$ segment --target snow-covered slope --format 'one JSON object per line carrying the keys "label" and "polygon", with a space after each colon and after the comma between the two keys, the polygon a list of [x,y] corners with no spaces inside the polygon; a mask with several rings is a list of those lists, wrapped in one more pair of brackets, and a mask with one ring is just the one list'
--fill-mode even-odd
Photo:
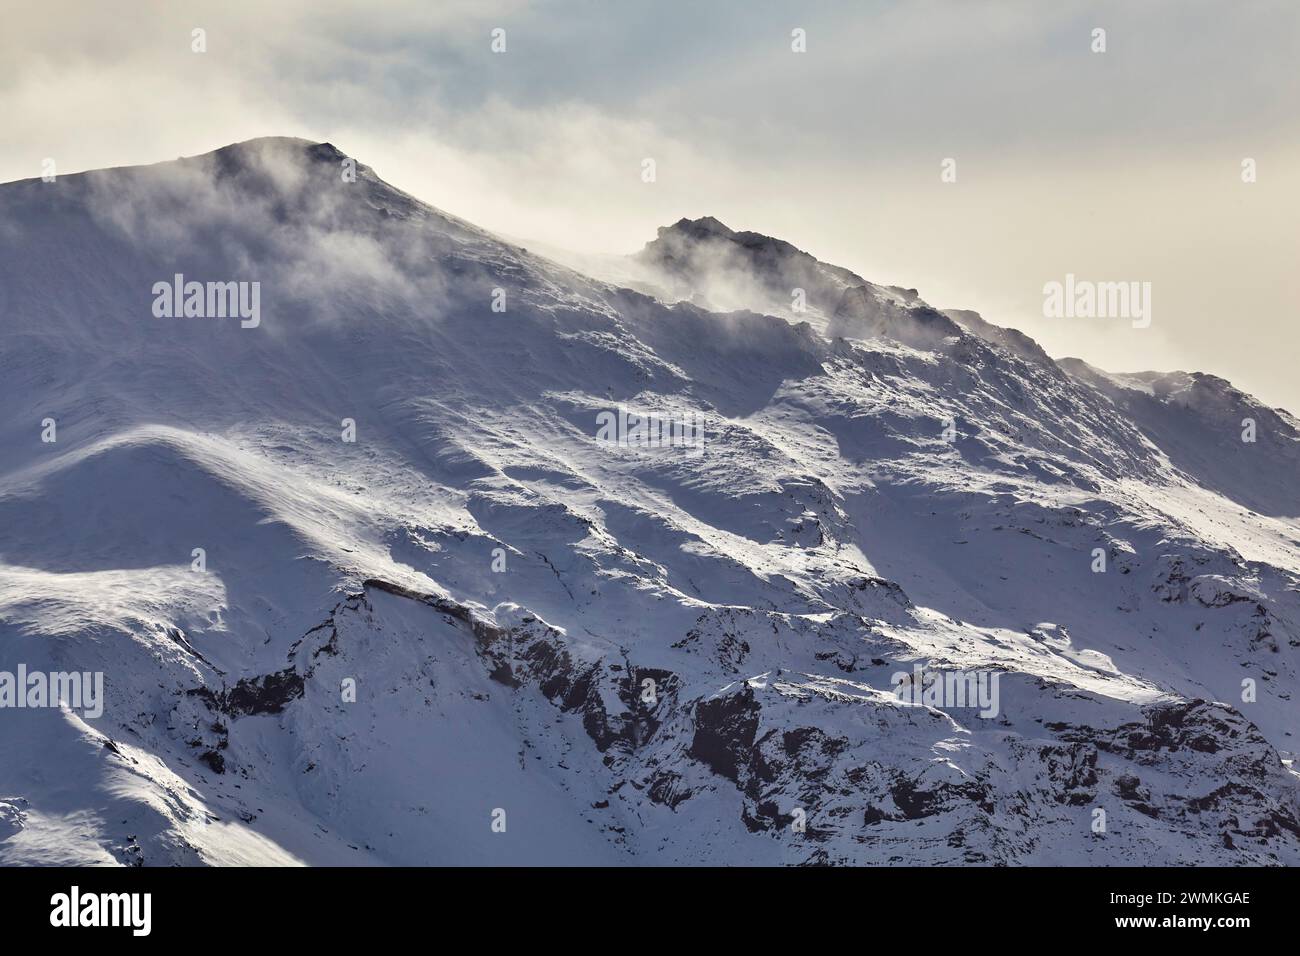
{"label": "snow-covered slope", "polygon": [[[418,202],[360,167],[353,183],[333,145],[265,138],[178,162],[0,186],[0,671],[103,671],[104,715],[64,708],[0,709],[0,862],[147,863],[1300,863],[1300,805],[1293,771],[1300,565],[1295,423],[1208,377],[1131,380],[1048,358],[1029,338],[820,262],[786,243],[703,219],[669,226],[631,263],[642,292],[579,274]],[[260,282],[260,318],[156,318],[154,285],[179,273],[196,282]],[[704,420],[704,448],[614,445],[601,427],[621,406],[676,422]],[[993,708],[900,698],[898,684],[916,671],[997,682]],[[1259,441],[1241,443],[1240,408],[1257,411]]]}

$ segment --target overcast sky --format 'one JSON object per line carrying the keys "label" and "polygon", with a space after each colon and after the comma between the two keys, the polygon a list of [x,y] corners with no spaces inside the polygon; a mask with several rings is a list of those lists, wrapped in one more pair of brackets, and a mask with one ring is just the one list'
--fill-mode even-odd
{"label": "overcast sky", "polygon": [[[913,287],[936,306],[976,309],[992,322],[1022,328],[1057,356],[1074,355],[1116,371],[1180,368],[1215,372],[1268,402],[1300,413],[1300,277],[1300,2],[1275,0],[1090,3],[927,3],[581,0],[523,3],[432,0],[268,0],[0,1],[0,182],[37,176],[49,156],[63,173],[188,156],[258,135],[291,135],[330,141],[417,197],[492,230],[587,252],[632,252],[677,218],[714,215],[732,227],[773,234],[874,281]],[[1043,285],[1069,273],[1086,280],[1152,282],[1152,324],[1139,330],[1121,320],[1044,318]],[[957,182],[941,182],[941,161],[955,159]],[[790,50],[793,29],[806,30],[806,54]],[[206,53],[191,52],[193,29],[206,30]],[[505,29],[506,52],[490,50],[492,29]],[[657,180],[642,182],[642,159],[656,159]],[[1257,182],[1241,182],[1245,158],[1256,160]],[[1106,52],[1092,52],[1094,28],[1106,29]]]}

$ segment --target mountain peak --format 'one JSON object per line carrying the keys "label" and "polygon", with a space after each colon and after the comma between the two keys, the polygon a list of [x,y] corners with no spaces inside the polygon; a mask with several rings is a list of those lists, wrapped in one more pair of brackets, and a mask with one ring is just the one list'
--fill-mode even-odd
{"label": "mountain peak", "polygon": [[808,322],[814,329],[833,338],[841,336],[868,338],[884,335],[920,347],[930,347],[948,337],[961,335],[958,326],[927,305],[912,291],[876,285],[847,269],[827,263],[784,240],[756,232],[733,230],[712,216],[683,220],[657,230],[657,237],[634,258],[657,273],[670,296],[724,311],[749,310],[784,316],[794,321]]}
{"label": "mountain peak", "polygon": [[[211,164],[220,175],[250,171],[266,171],[278,168],[308,168],[327,165],[336,168],[348,156],[330,142],[315,142],[297,137],[277,136],[266,136],[234,143],[203,154],[182,158],[181,162]],[[358,163],[358,171],[365,168]]]}
{"label": "mountain peak", "polygon": [[738,234],[713,216],[705,216],[693,220],[683,217],[671,226],[659,227],[657,234],[661,239],[667,234],[677,234],[684,235],[694,238],[719,237],[729,239],[733,238]]}
{"label": "mountain peak", "polygon": [[332,143],[309,140],[302,137],[269,135],[231,143],[192,158],[208,155],[232,155],[262,153],[270,151],[287,153],[298,152],[310,157],[324,159],[341,158],[345,155]]}

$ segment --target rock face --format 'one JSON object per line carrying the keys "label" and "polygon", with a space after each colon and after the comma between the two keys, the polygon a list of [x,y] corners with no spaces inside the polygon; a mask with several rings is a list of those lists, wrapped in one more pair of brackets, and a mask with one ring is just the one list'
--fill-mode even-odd
{"label": "rock face", "polygon": [[[0,707],[0,863],[231,864],[623,863],[740,864],[1300,864],[1300,807],[1293,761],[1300,587],[1296,422],[1207,375],[1116,376],[1047,355],[1029,337],[819,261],[788,243],[700,218],[665,227],[636,259],[652,278],[636,293],[559,267],[392,189],[364,165],[345,183],[334,146],[272,138],[173,163],[0,186],[0,402],[13,411],[0,418],[0,672],[102,672],[105,710]],[[150,290],[179,273],[198,282],[260,282],[261,320],[153,315]],[[702,444],[648,441],[644,422],[703,421]]]}

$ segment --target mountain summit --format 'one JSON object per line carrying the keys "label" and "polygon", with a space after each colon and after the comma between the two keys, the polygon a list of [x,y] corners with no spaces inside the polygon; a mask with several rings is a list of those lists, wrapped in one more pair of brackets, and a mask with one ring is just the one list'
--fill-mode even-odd
{"label": "mountain summit", "polygon": [[[280,138],[251,141],[191,159],[0,186],[0,530],[0,862],[73,864],[784,863],[1300,863],[1300,810],[1293,760],[1300,618],[1300,494],[1294,486],[1298,425],[1210,375],[1120,376],[1047,355],[1028,337],[825,263],[785,242],[701,219],[669,225],[635,259],[653,280],[637,292],[562,267],[402,193],[330,145]],[[102,674],[102,715],[43,694],[19,675]]]}

